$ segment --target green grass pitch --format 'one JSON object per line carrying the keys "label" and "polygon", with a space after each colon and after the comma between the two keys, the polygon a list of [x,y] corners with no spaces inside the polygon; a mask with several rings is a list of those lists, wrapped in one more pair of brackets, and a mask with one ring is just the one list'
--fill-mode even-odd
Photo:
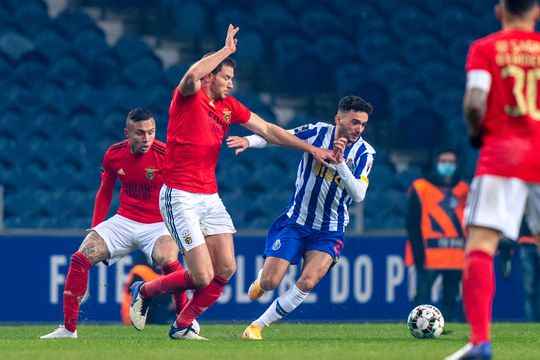
{"label": "green grass pitch", "polygon": [[[78,331],[79,338],[75,340],[39,340],[39,336],[52,331],[54,326],[40,325],[0,326],[0,359],[49,359],[53,360],[72,359],[106,360],[111,359],[176,359],[187,360],[210,359],[312,359],[316,360],[379,359],[442,359],[465,344],[468,330],[466,324],[447,324],[445,328],[449,333],[433,340],[417,340],[409,334],[405,324],[304,324],[282,323],[265,329],[263,341],[245,341],[240,338],[245,325],[231,324],[207,324],[201,323],[201,334],[211,340],[198,342],[174,341],[167,338],[168,326],[149,325],[140,333],[131,327],[120,325],[80,325]],[[510,323],[496,323],[493,327],[494,359],[540,359],[540,324]]]}

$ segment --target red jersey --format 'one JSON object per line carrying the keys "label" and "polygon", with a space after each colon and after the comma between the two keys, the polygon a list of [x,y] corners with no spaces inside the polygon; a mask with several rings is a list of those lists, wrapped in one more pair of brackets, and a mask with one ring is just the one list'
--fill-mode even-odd
{"label": "red jersey", "polygon": [[154,223],[163,221],[159,208],[159,193],[163,183],[157,172],[161,169],[165,154],[165,144],[156,139],[147,153],[135,156],[131,153],[129,141],[125,140],[111,146],[104,156],[101,175],[102,181],[96,197],[92,227],[102,222],[108,211],[112,196],[116,179],[120,178],[121,186],[119,201],[120,205],[117,214],[137,222],[146,223]]}
{"label": "red jersey", "polygon": [[465,70],[485,70],[491,74],[492,82],[487,101],[487,107],[481,130],[483,144],[480,151],[476,175],[488,174],[506,177],[518,178],[528,182],[540,182],[540,106],[538,89],[540,77],[540,33],[518,30],[508,30],[497,32],[474,42],[470,47]]}
{"label": "red jersey", "polygon": [[177,87],[174,92],[169,112],[169,121],[167,131],[167,148],[163,174],[165,184],[170,187],[194,193],[212,194],[217,192],[217,185],[215,170],[224,136],[228,131],[231,124],[235,122],[246,123],[252,114],[246,107],[233,97],[229,96],[224,99],[212,102],[202,87],[194,96],[182,96]]}

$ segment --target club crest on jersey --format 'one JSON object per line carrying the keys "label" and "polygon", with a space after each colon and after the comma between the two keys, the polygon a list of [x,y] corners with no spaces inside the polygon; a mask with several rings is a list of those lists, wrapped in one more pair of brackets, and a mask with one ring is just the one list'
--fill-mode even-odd
{"label": "club crest on jersey", "polygon": [[152,181],[155,177],[155,175],[156,169],[152,168],[145,168],[146,176],[146,178],[148,181]]}
{"label": "club crest on jersey", "polygon": [[228,123],[230,123],[231,117],[231,113],[233,112],[227,109],[224,109],[223,112],[224,116],[224,120]]}
{"label": "club crest on jersey", "polygon": [[188,243],[188,245],[192,243],[192,237],[191,237],[189,232],[188,231],[184,231],[182,234],[183,240],[184,240],[187,245]]}
{"label": "club crest on jersey", "polygon": [[272,250],[276,251],[277,250],[281,247],[281,243],[280,239],[277,239],[272,246]]}

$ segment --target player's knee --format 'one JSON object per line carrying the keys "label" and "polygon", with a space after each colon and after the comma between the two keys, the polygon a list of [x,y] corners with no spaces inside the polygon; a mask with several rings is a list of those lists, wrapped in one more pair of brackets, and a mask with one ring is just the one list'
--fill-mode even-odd
{"label": "player's knee", "polygon": [[210,270],[210,271],[191,273],[191,278],[192,276],[194,286],[197,288],[203,288],[208,286],[211,282],[214,277],[214,272]]}
{"label": "player's knee", "polygon": [[161,256],[158,256],[154,257],[154,262],[160,267],[166,266],[167,265],[173,263],[175,259],[173,257]]}
{"label": "player's knee", "polygon": [[268,276],[262,276],[260,280],[260,287],[265,291],[270,291],[274,289],[279,285],[280,281],[281,280],[276,277]]}
{"label": "player's knee", "polygon": [[233,260],[231,263],[226,264],[219,267],[219,269],[216,269],[216,275],[228,280],[229,279],[233,276],[236,270],[236,264]]}

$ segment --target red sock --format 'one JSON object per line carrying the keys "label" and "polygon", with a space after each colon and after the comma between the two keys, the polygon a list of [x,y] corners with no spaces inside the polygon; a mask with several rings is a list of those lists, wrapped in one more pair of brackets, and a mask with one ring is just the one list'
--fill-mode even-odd
{"label": "red sock", "polygon": [[[175,304],[175,311],[178,316],[187,302],[187,295],[185,290],[172,294]],[[172,273],[176,271],[184,270],[183,266],[178,262],[180,261],[176,260],[175,261],[162,267],[162,271],[164,275]]]}
{"label": "red sock", "polygon": [[485,252],[479,250],[475,250],[466,255],[464,274],[463,272],[463,301],[467,320],[471,327],[470,343],[476,344],[490,340],[490,330],[493,298],[495,290],[495,282],[493,266],[493,257]]}
{"label": "red sock", "polygon": [[195,290],[191,299],[177,318],[175,324],[176,327],[183,328],[189,326],[193,321],[196,318],[201,314],[209,307],[217,301],[228,281],[216,275],[209,285],[204,288]]}
{"label": "red sock", "polygon": [[89,271],[93,264],[83,253],[77,251],[72,255],[69,269],[65,284],[63,296],[64,325],[67,330],[74,332],[76,329],[79,312],[80,303],[86,292],[88,283]]}
{"label": "red sock", "polygon": [[143,298],[152,298],[158,295],[165,294],[174,294],[184,290],[195,288],[192,278],[188,271],[189,270],[182,269],[163,276],[155,280],[145,283],[140,292]]}

